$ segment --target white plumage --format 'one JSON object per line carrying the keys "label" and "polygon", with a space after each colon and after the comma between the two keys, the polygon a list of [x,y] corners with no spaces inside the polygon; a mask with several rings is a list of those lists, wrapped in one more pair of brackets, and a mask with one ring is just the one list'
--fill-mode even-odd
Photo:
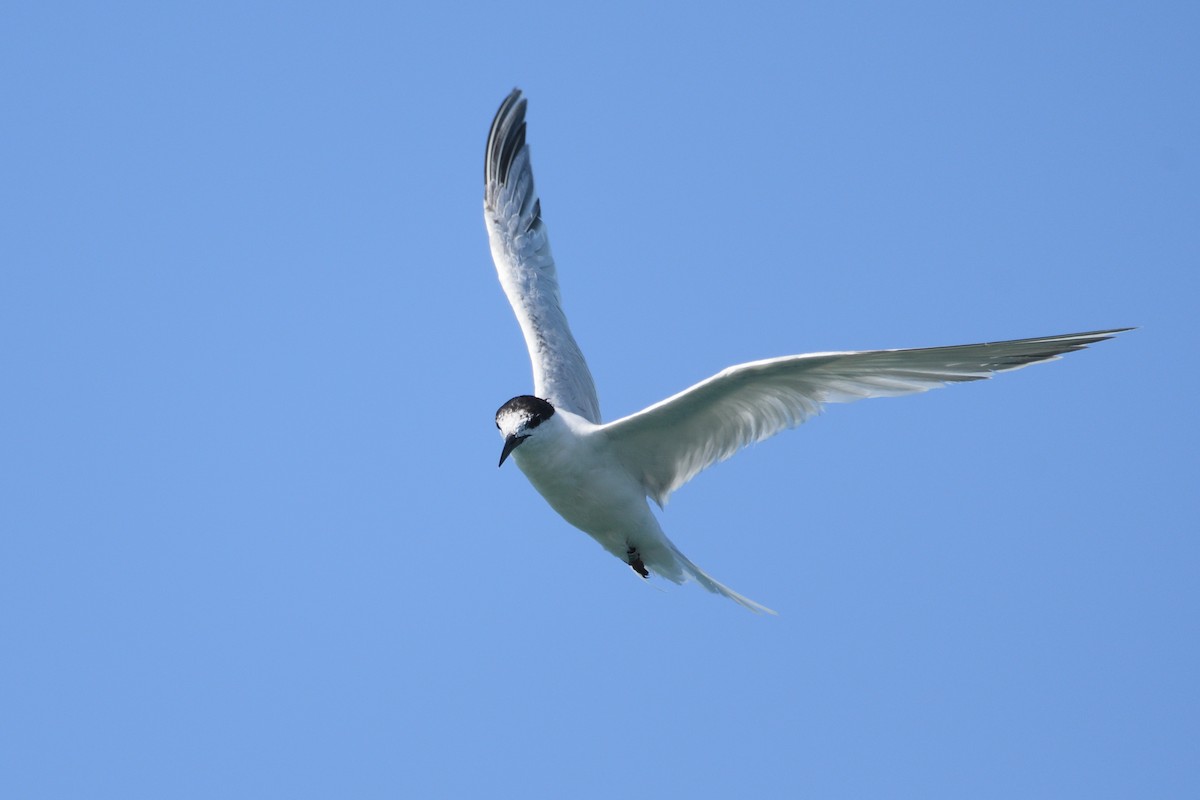
{"label": "white plumage", "polygon": [[499,108],[489,134],[485,162],[485,218],[498,275],[523,332],[532,361],[535,396],[516,397],[498,411],[496,422],[506,443],[501,462],[511,453],[518,466],[557,512],[644,576],[652,572],[678,583],[690,579],[753,610],[770,611],[722,585],[686,558],[663,532],[646,498],[663,506],[670,494],[708,466],[730,457],[741,448],[803,423],[828,403],[917,393],[956,382],[979,380],[1078,350],[1128,329],[1117,329],[989,343],[915,349],[819,353],[782,357],[736,365],[642,411],[604,425],[593,380],[561,308],[556,272],[535,189],[525,133],[526,100],[515,89]]}

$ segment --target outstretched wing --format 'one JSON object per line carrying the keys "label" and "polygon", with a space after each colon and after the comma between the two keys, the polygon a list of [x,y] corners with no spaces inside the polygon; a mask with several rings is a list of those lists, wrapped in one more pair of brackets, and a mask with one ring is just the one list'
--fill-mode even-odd
{"label": "outstretched wing", "polygon": [[535,394],[558,408],[567,409],[597,424],[601,419],[594,382],[561,308],[556,271],[535,188],[528,147],[525,142],[526,128],[525,115],[527,102],[517,88],[501,104],[492,124],[486,147],[484,214],[494,260],[501,283],[521,327],[532,362]]}
{"label": "outstretched wing", "polygon": [[921,392],[955,382],[985,379],[994,374],[1049,360],[1112,337],[1128,328],[990,343],[931,348],[803,354],[736,365],[678,394],[637,413],[605,425],[601,430],[627,468],[643,482],[648,495],[661,506],[672,492],[707,467],[729,457],[743,447],[800,424],[820,412],[823,404]]}

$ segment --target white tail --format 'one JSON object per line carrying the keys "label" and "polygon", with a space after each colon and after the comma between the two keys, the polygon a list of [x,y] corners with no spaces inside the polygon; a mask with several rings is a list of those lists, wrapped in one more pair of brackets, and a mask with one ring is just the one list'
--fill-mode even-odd
{"label": "white tail", "polygon": [[[778,615],[775,611],[752,600],[736,592],[712,578],[680,552],[666,536],[663,537],[678,565],[686,575],[681,576],[684,581],[689,577],[709,591],[723,596],[756,613],[763,613],[773,615]],[[677,578],[672,578],[675,582],[683,582]],[[664,574],[664,577],[671,578],[670,574]]]}

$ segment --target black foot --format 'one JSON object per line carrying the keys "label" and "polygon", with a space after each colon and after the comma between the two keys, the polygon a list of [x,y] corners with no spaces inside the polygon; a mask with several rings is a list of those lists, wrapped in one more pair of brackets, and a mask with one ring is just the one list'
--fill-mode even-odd
{"label": "black foot", "polygon": [[627,549],[627,562],[632,569],[636,572],[644,579],[649,579],[649,573],[640,556],[636,547],[629,545]]}

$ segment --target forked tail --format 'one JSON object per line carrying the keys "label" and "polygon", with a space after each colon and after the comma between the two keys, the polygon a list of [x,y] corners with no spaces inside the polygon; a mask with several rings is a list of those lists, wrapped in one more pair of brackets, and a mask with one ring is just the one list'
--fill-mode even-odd
{"label": "forked tail", "polygon": [[684,573],[709,591],[723,596],[756,613],[763,613],[773,615],[778,615],[775,611],[744,596],[715,580],[687,558],[669,539],[664,536],[665,541]]}

